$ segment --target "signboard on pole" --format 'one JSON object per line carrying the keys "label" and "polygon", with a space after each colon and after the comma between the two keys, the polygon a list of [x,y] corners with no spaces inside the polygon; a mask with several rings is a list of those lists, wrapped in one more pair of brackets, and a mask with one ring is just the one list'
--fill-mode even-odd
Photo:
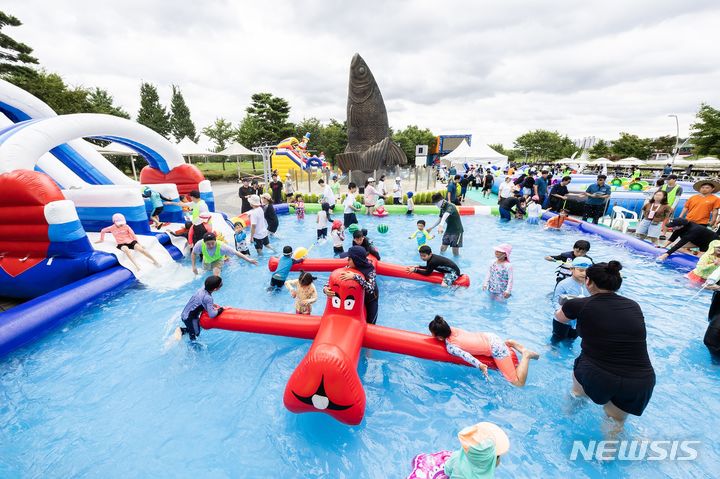
{"label": "signboard on pole", "polygon": [[418,167],[426,166],[427,162],[427,156],[416,156],[415,159],[415,166]]}
{"label": "signboard on pole", "polygon": [[428,145],[416,145],[415,166],[418,167],[422,166],[426,166],[427,162],[428,149]]}

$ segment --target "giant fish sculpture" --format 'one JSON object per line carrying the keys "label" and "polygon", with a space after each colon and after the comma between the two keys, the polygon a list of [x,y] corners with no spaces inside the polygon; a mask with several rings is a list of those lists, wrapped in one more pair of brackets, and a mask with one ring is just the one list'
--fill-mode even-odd
{"label": "giant fish sculpture", "polygon": [[348,143],[343,153],[336,156],[338,166],[345,171],[354,170],[353,179],[357,182],[360,171],[365,172],[365,176],[369,176],[373,171],[390,169],[396,165],[405,165],[408,160],[402,149],[391,140],[386,108],[381,93],[372,73],[364,60],[359,54],[355,54],[351,62],[347,106],[347,121]]}

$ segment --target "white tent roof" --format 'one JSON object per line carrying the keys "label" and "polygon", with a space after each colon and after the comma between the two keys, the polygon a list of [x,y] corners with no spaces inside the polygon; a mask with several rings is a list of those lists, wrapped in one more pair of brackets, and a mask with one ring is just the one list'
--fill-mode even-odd
{"label": "white tent roof", "polygon": [[612,164],[613,162],[607,158],[603,157],[601,157],[590,161],[589,164],[598,165],[603,165]]}
{"label": "white tent roof", "polygon": [[218,154],[229,156],[254,155],[260,156],[260,154],[248,149],[242,145],[238,143],[232,143]]}
{"label": "white tent roof", "polygon": [[217,156],[218,154],[207,150],[201,147],[186,136],[176,145],[178,149],[183,156]]}
{"label": "white tent roof", "polygon": [[461,144],[453,151],[441,158],[441,160],[454,164],[460,164],[483,161],[498,162],[502,163],[507,162],[508,157],[499,153],[480,141],[473,142],[473,146],[469,145],[465,139]]}
{"label": "white tent roof", "polygon": [[614,165],[623,166],[629,166],[644,165],[645,163],[644,161],[639,159],[635,157],[627,157],[613,163]]}

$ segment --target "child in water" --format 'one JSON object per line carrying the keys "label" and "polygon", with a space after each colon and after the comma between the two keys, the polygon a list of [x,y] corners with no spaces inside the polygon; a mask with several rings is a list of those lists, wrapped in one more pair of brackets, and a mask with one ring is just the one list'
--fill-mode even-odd
{"label": "child in water", "polygon": [[323,202],[321,206],[322,209],[317,213],[317,239],[319,240],[327,238],[327,234],[328,224],[332,219],[330,215],[330,206],[327,202]]}
{"label": "child in water", "polygon": [[175,332],[175,338],[179,340],[184,334],[188,334],[191,341],[195,341],[201,330],[199,322],[200,316],[203,311],[207,311],[209,318],[214,318],[223,312],[224,308],[214,304],[212,294],[222,287],[222,278],[218,276],[209,276],[205,280],[203,288],[194,293],[184,308],[181,314],[181,319],[186,327],[178,327]]}
{"label": "child in water", "polygon": [[[587,297],[590,295],[585,284],[586,274],[586,269],[593,265],[589,258],[580,256],[571,261],[571,276],[564,279],[556,284],[553,296],[553,300],[556,310],[561,308],[564,303],[568,298]],[[573,320],[566,324],[553,319],[553,329],[552,342],[555,343],[566,339],[573,340],[577,338],[576,321]]]}
{"label": "child in water", "polygon": [[425,230],[426,224],[425,220],[417,220],[417,230],[407,238],[412,239],[416,239],[418,247],[418,250],[430,240],[435,237],[431,235]]}
{"label": "child in water", "polygon": [[497,298],[504,298],[506,299],[510,297],[513,285],[513,272],[509,257],[513,247],[509,244],[502,244],[494,247],[496,261],[492,263],[482,287],[483,290],[487,290],[493,296]]}
{"label": "child in water", "polygon": [[116,242],[118,249],[124,252],[138,271],[141,269],[130,252],[131,249],[142,254],[152,261],[155,266],[161,266],[158,262],[138,241],[131,227],[127,225],[124,215],[117,213],[112,216],[113,225],[102,229],[100,232],[100,239],[95,243],[102,243],[106,234],[111,233]]}
{"label": "child in water", "polygon": [[295,195],[295,199],[293,205],[295,209],[296,218],[299,220],[303,220],[305,216],[305,209],[304,200],[302,194],[299,193]]}
{"label": "child in water", "polygon": [[295,304],[296,314],[301,314],[310,315],[312,311],[312,304],[318,300],[317,292],[313,282],[317,278],[308,272],[301,271],[298,279],[286,281],[285,285],[290,292],[291,296],[295,299]]}
{"label": "child in water", "polygon": [[556,273],[556,282],[559,282],[566,278],[570,277],[571,275],[568,264],[572,262],[576,258],[581,257],[585,257],[589,259],[592,264],[593,260],[587,254],[589,251],[591,246],[589,241],[583,240],[579,240],[574,243],[572,251],[563,252],[557,255],[546,256],[544,259],[548,261],[561,262]]}
{"label": "child in water", "polygon": [[[449,354],[460,358],[482,371],[484,375],[488,377],[488,367],[473,356],[483,356],[492,357],[498,369],[511,384],[517,387],[523,387],[526,382],[529,366],[529,361],[539,359],[539,354],[526,348],[521,344],[513,340],[502,341],[496,334],[485,332],[470,332],[457,328],[451,328],[442,316],[437,315],[428,325],[430,332],[434,338],[445,343],[446,349]],[[515,367],[509,347],[514,349],[522,355],[521,359],[517,367]]]}
{"label": "child in water", "polygon": [[410,192],[407,192],[407,209],[406,214],[409,215],[413,214],[414,210],[414,204],[413,195],[414,195],[412,191],[408,191]]}
{"label": "child in water", "polygon": [[188,239],[189,232],[192,227],[192,223],[191,221],[187,221],[184,223],[184,227],[174,231],[169,230],[165,231],[170,235],[177,237],[183,237],[186,239]]}
{"label": "child in water", "polygon": [[333,250],[335,257],[344,251],[343,244],[345,239],[344,230],[344,226],[340,220],[333,220],[332,227],[330,235],[333,243]]}
{"label": "child in water", "polygon": [[283,256],[279,258],[278,264],[275,272],[271,278],[271,284],[269,290],[275,290],[284,286],[293,265],[298,264],[303,262],[303,259],[294,259],[292,256],[293,250],[291,246],[284,246],[283,251]]}
{"label": "child in water", "polygon": [[567,218],[569,213],[567,209],[561,209],[558,215],[554,216],[547,221],[545,225],[545,229],[555,229],[559,230]]}
{"label": "child in water", "polygon": [[542,212],[541,206],[538,202],[540,197],[534,196],[529,199],[528,198],[526,211],[528,216],[526,222],[529,224],[539,224],[539,218]]}
{"label": "child in water", "polygon": [[249,245],[247,239],[247,234],[245,230],[246,225],[244,220],[241,219],[234,224],[234,237],[236,245],[236,249],[241,253],[248,256],[250,255]]}

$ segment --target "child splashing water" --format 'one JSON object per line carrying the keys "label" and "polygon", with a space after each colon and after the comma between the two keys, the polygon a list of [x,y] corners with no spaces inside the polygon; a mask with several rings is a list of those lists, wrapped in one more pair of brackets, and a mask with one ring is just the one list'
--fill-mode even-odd
{"label": "child splashing water", "polygon": [[[429,324],[429,329],[434,338],[445,343],[446,349],[449,354],[460,358],[482,371],[488,379],[488,367],[473,356],[478,355],[492,357],[498,369],[511,384],[517,387],[523,387],[526,382],[529,366],[529,361],[539,359],[539,354],[526,348],[521,344],[513,340],[502,341],[496,334],[485,332],[470,332],[457,328],[451,328],[442,316],[437,315]],[[509,347],[514,349],[522,355],[521,359],[517,367],[515,367]]]}
{"label": "child splashing water", "polygon": [[158,262],[138,241],[131,227],[127,225],[124,215],[117,213],[112,216],[113,225],[102,229],[100,232],[100,239],[95,243],[102,243],[106,234],[110,232],[117,243],[117,248],[125,254],[138,271],[141,269],[130,252],[131,249],[142,254],[152,261],[155,266],[161,266]]}
{"label": "child splashing water", "polygon": [[513,285],[513,272],[509,257],[513,247],[509,244],[502,244],[494,247],[496,261],[492,263],[482,287],[483,290],[487,290],[495,299],[508,298],[510,297]]}
{"label": "child splashing water", "polygon": [[295,299],[295,304],[296,314],[310,315],[312,312],[312,304],[317,301],[318,297],[316,289],[313,283],[317,278],[308,272],[301,271],[298,279],[294,280],[290,280],[285,283],[286,288],[290,291],[291,296]]}

